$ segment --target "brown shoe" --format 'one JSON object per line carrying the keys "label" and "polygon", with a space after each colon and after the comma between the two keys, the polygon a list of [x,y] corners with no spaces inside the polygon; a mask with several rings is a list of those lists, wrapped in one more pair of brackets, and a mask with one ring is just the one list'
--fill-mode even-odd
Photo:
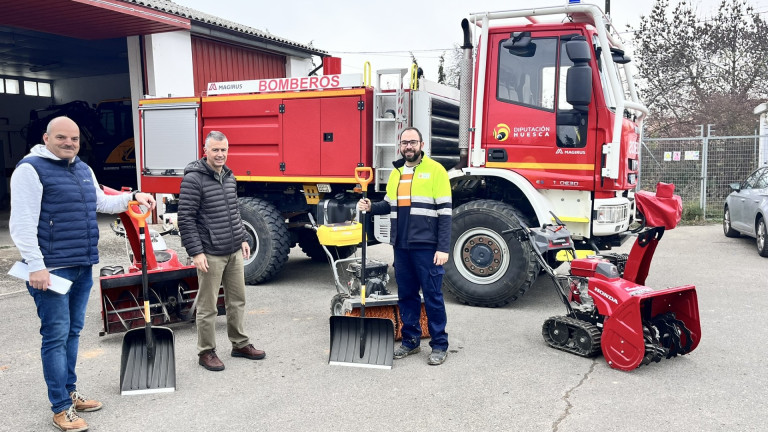
{"label": "brown shoe", "polygon": [[78,416],[74,404],[69,409],[58,413],[53,416],[53,424],[62,431],[69,432],[79,432],[88,430],[88,425],[83,419]]}
{"label": "brown shoe", "polygon": [[79,412],[90,412],[100,410],[102,407],[102,403],[98,401],[88,399],[83,395],[76,390],[70,393],[70,397],[72,400],[76,410]]}
{"label": "brown shoe", "polygon": [[221,371],[225,369],[223,362],[219,359],[214,350],[205,351],[199,355],[199,364],[205,368],[210,371]]}
{"label": "brown shoe", "polygon": [[241,348],[233,348],[231,354],[232,357],[243,357],[252,360],[259,360],[265,358],[266,355],[264,351],[256,349],[251,343],[246,346]]}

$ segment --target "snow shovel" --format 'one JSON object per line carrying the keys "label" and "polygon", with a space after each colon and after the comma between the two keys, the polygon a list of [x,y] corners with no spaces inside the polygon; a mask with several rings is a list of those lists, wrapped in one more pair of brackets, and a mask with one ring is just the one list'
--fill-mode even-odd
{"label": "snow shovel", "polygon": [[[391,369],[393,361],[394,341],[394,326],[391,320],[386,318],[365,318],[366,287],[367,211],[361,213],[362,225],[361,296],[361,302],[360,317],[346,316],[330,316],[330,338],[331,344],[329,360],[329,364],[334,365],[387,369]],[[356,167],[355,172],[355,178],[362,185],[363,199],[367,198],[367,186],[373,178],[372,168],[368,167]],[[367,178],[361,178],[360,173],[367,173]]]}
{"label": "snow shovel", "polygon": [[134,205],[138,206],[139,202],[131,201],[126,212],[139,223],[140,250],[141,254],[145,328],[138,328],[130,330],[124,335],[122,347],[121,372],[121,395],[158,393],[175,391],[176,384],[174,338],[173,332],[167,327],[153,327],[151,323],[145,239],[146,219],[151,213],[136,213],[133,209]]}

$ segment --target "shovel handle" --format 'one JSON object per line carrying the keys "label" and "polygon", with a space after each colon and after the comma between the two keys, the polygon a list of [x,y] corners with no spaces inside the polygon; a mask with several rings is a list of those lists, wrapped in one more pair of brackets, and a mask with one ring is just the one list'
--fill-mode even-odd
{"label": "shovel handle", "polygon": [[141,204],[137,201],[129,201],[127,210],[126,210],[129,215],[138,222],[140,228],[146,227],[146,219],[151,215],[151,211],[149,209],[144,213],[138,213],[133,210],[133,206],[138,206]]}
{"label": "shovel handle", "polygon": [[[362,188],[363,192],[367,192],[368,184],[372,181],[373,177],[373,171],[371,167],[355,167],[355,180],[360,183]],[[363,172],[368,174],[366,178],[360,177]]]}

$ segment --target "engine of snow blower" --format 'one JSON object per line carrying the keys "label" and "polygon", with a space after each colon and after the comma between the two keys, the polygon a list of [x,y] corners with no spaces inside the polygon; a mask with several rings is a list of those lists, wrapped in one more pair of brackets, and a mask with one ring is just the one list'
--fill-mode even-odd
{"label": "engine of snow blower", "polygon": [[544,258],[547,243],[557,245],[563,233],[562,223],[558,220],[556,225],[524,233],[536,250],[539,263],[554,281],[567,310],[567,315],[550,317],[542,326],[542,334],[546,343],[552,347],[584,357],[593,357],[601,352],[610,366],[617,369],[628,371],[647,364],[693,351],[699,343],[701,332],[696,291],[693,285],[664,288],[652,288],[644,285],[655,249],[665,230],[674,228],[679,223],[682,208],[680,196],[671,194],[675,186],[659,184],[657,194],[641,191],[636,194],[638,210],[642,212],[646,227],[638,236],[629,255],[614,254],[571,260],[569,275],[557,275]]}
{"label": "engine of snow blower", "polygon": [[[103,336],[107,334],[122,332],[145,326],[142,287],[142,266],[146,264],[148,273],[150,314],[153,325],[164,325],[193,320],[196,308],[195,299],[198,289],[197,271],[194,265],[182,265],[176,252],[166,248],[161,236],[150,229],[150,235],[145,236],[146,263],[141,263],[140,242],[138,227],[132,218],[126,213],[121,213],[119,217],[123,228],[121,235],[125,235],[130,248],[131,263],[126,272],[123,266],[106,266],[101,268],[99,281],[100,287],[103,329],[99,334]],[[217,306],[219,315],[225,314],[223,291],[220,291]],[[105,194],[116,194],[123,193],[107,187],[103,187]]]}

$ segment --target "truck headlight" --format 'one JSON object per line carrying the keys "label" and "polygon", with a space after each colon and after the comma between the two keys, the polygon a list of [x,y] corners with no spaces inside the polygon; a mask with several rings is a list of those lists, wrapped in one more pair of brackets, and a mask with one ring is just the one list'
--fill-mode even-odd
{"label": "truck headlight", "polygon": [[614,224],[622,222],[626,220],[628,216],[629,208],[628,204],[623,205],[613,206],[601,206],[596,209],[596,217],[594,218],[596,223],[610,224]]}

